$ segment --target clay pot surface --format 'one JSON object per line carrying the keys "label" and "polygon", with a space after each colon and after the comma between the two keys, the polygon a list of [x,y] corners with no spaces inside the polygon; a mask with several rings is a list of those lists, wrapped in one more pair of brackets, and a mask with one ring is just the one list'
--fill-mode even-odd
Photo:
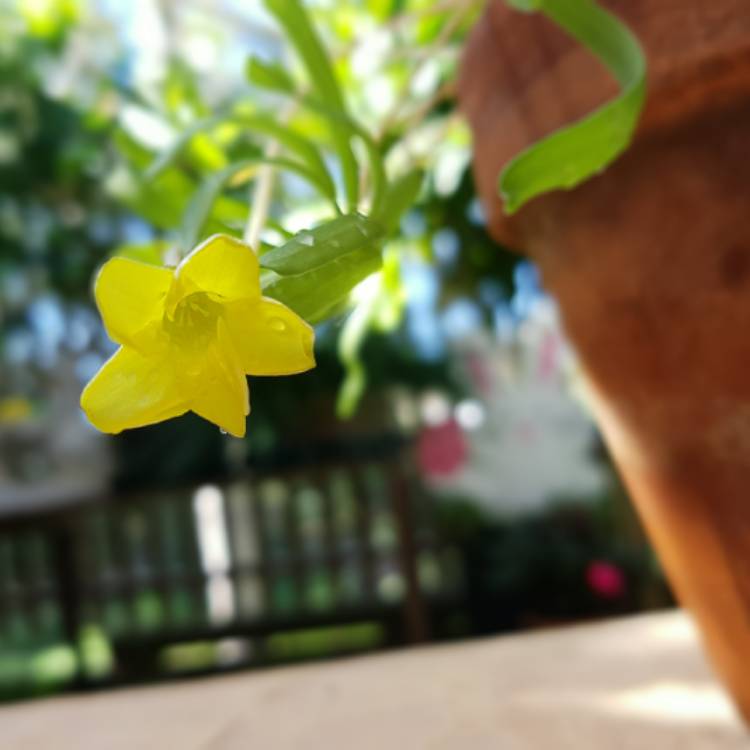
{"label": "clay pot surface", "polygon": [[[461,104],[473,127],[476,153],[475,172],[478,188],[489,210],[489,224],[495,236],[513,245],[515,221],[508,221],[496,196],[497,179],[500,168],[525,147],[541,137],[587,113],[618,92],[613,78],[594,57],[540,14],[527,14],[512,10],[503,0],[490,1],[466,48],[459,87]],[[695,116],[735,103],[750,91],[750,7],[745,0],[606,0],[600,3],[628,23],[640,39],[647,53],[649,98],[639,126],[638,137],[677,126]]]}
{"label": "clay pot surface", "polygon": [[542,16],[516,13],[500,1],[491,3],[469,40],[460,85],[460,99],[475,136],[475,175],[494,235],[529,254],[540,265],[545,285],[558,299],[565,328],[577,349],[589,384],[596,417],[680,600],[695,614],[711,657],[746,718],[750,718],[750,4],[745,0],[612,0],[602,3],[628,22],[644,43],[650,66],[650,98],[633,147],[606,171],[575,190],[538,197],[509,221],[496,194],[497,175],[508,159],[540,136],[584,114],[616,90],[601,67]]}

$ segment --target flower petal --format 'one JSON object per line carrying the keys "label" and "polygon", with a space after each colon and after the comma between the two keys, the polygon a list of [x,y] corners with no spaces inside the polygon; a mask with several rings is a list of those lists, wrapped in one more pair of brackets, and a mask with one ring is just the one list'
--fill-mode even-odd
{"label": "flower petal", "polygon": [[196,414],[216,424],[222,429],[237,437],[244,437],[246,429],[246,417],[250,410],[247,381],[223,320],[219,320],[217,327],[217,339],[205,353],[199,375],[191,377],[190,407]]}
{"label": "flower petal", "polygon": [[[251,248],[238,240],[226,235],[214,235],[196,248],[178,266],[175,275],[179,283],[179,296],[183,297],[197,291],[209,292],[223,298],[227,301],[242,299],[257,299],[260,295],[259,268],[258,260]],[[175,304],[180,300],[174,299]]]}
{"label": "flower petal", "polygon": [[183,414],[188,410],[187,402],[180,394],[173,371],[165,357],[147,357],[132,349],[121,347],[103,366],[86,387],[81,396],[81,406],[92,424],[103,432],[118,433],[123,430],[151,424]]}
{"label": "flower petal", "polygon": [[119,344],[126,344],[138,348],[143,341],[145,332],[155,324],[159,324],[163,315],[166,298],[173,280],[173,270],[123,258],[115,257],[104,264],[96,280],[95,287],[95,297],[105,326],[110,337]]}
{"label": "flower petal", "polygon": [[285,375],[303,372],[315,367],[313,348],[314,340],[314,329],[289,308],[275,300],[263,298],[257,302],[239,302],[226,305],[224,310],[229,332],[240,359],[243,371],[251,375]]}

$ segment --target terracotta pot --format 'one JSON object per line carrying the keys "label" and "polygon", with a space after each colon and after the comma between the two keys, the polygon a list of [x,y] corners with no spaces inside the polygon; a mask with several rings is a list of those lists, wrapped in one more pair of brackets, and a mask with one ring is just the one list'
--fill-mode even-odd
{"label": "terracotta pot", "polygon": [[511,219],[504,216],[495,188],[500,168],[523,147],[554,128],[581,115],[612,94],[615,88],[602,68],[542,16],[517,13],[500,0],[491,2],[468,43],[459,87],[461,103],[475,134],[475,176],[496,238],[529,254],[540,265],[545,283],[559,301],[565,328],[578,350],[590,386],[596,416],[679,598],[696,617],[712,660],[746,718],[750,720],[750,7],[747,0],[609,0],[603,4],[625,19],[641,38],[649,57],[650,98],[633,147],[606,172],[573,191],[553,193],[533,201]]}

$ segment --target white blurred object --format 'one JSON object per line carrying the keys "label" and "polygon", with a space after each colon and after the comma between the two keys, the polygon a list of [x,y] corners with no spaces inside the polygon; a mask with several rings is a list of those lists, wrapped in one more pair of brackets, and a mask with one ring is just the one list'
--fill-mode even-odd
{"label": "white blurred object", "polygon": [[606,487],[607,471],[597,463],[591,454],[595,431],[592,420],[572,393],[568,376],[573,358],[561,333],[554,306],[547,298],[540,298],[529,316],[517,326],[512,338],[499,338],[481,329],[450,343],[454,356],[462,365],[475,397],[459,402],[454,411],[456,419],[466,432],[469,445],[469,458],[463,470],[440,486],[441,491],[475,498],[484,509],[501,514],[518,514],[537,510],[562,497],[594,498]]}
{"label": "white blurred object", "polygon": [[486,410],[480,401],[473,399],[465,399],[457,404],[454,410],[455,417],[458,423],[464,430],[469,431],[477,430],[484,424],[486,417]]}
{"label": "white blurred object", "polygon": [[443,424],[450,418],[451,412],[451,407],[448,399],[442,392],[431,390],[422,395],[420,407],[423,423],[429,426],[437,426]]}
{"label": "white blurred object", "polygon": [[224,495],[221,489],[213,485],[204,485],[196,490],[193,499],[194,512],[198,537],[198,543],[202,567],[207,579],[205,595],[209,618],[213,624],[221,624],[231,620],[235,613],[235,600],[233,588],[228,573],[231,565],[229,543],[224,511]]}

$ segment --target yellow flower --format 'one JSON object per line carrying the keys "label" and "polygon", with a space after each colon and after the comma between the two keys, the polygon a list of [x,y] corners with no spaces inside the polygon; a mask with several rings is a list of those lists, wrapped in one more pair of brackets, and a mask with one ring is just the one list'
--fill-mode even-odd
{"label": "yellow flower", "polygon": [[190,410],[239,438],[245,434],[245,418],[250,409],[246,375],[288,375],[314,368],[313,329],[293,311],[275,300],[261,296],[258,260],[250,248],[229,236],[215,235],[199,246],[173,270],[118,257],[105,263],[95,283],[95,297],[109,336],[121,346],[84,388],[80,404],[93,425],[105,432],[114,433],[176,417]]}

